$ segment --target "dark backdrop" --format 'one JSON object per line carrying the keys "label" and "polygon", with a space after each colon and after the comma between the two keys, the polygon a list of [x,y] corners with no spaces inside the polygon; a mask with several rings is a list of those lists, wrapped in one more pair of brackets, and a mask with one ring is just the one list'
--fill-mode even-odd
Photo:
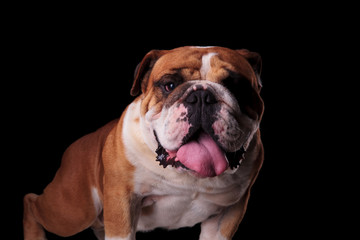
{"label": "dark backdrop", "polygon": [[[281,20],[265,18],[256,24],[249,18],[225,14],[226,18],[220,23],[218,15],[198,17],[188,22],[172,23],[170,14],[163,18],[153,19],[151,14],[136,24],[137,15],[123,16],[119,13],[108,16],[105,11],[99,16],[97,11],[87,13],[79,9],[75,13],[68,10],[28,13],[12,19],[14,25],[9,28],[7,69],[10,74],[7,78],[9,85],[3,88],[5,115],[5,131],[9,134],[4,149],[9,155],[11,178],[6,178],[10,190],[17,189],[11,195],[11,226],[16,228],[16,238],[22,238],[22,197],[29,192],[40,194],[53,177],[60,164],[62,153],[75,140],[120,116],[124,109],[133,99],[129,94],[135,68],[145,54],[152,49],[169,49],[185,45],[222,46],[236,49],[245,48],[259,53],[263,59],[262,79],[263,83],[262,97],[265,103],[265,112],[261,126],[262,137],[265,149],[265,161],[259,176],[253,187],[247,212],[234,239],[258,239],[265,236],[280,239],[291,239],[295,236],[305,236],[317,227],[317,214],[313,215],[306,206],[312,193],[305,182],[309,182],[309,173],[303,171],[302,160],[308,157],[306,149],[312,147],[302,141],[306,130],[303,126],[309,122],[307,105],[312,91],[304,91],[310,80],[304,70],[313,67],[305,59],[309,58],[307,44],[311,32],[302,31],[301,24],[289,25]],[[184,235],[188,239],[197,239],[200,229],[198,225],[193,228],[169,232],[161,230],[138,234],[138,239],[170,239]],[[88,230],[68,239],[95,239]],[[62,239],[49,233],[48,239]],[[311,205],[317,205],[317,201],[311,200]]]}

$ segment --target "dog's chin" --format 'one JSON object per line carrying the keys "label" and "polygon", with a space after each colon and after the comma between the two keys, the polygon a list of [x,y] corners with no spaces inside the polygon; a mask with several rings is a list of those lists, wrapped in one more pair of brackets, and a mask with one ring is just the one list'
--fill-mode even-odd
{"label": "dog's chin", "polygon": [[[245,149],[242,146],[237,152],[227,152],[222,149],[210,135],[201,130],[199,130],[190,137],[175,151],[171,151],[163,147],[158,138],[155,131],[154,132],[155,137],[158,144],[156,151],[157,156],[156,159],[163,168],[170,166],[175,168],[181,172],[188,172],[193,175],[200,178],[215,177],[225,172],[234,172],[241,164],[244,158]],[[229,169],[231,171],[225,171]]]}

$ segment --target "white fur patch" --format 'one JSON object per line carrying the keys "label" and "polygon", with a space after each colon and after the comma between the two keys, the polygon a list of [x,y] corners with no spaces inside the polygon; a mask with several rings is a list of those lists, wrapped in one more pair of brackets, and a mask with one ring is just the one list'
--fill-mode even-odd
{"label": "white fur patch", "polygon": [[102,210],[102,203],[96,187],[92,187],[91,192],[94,205],[96,213],[97,213],[97,216]]}
{"label": "white fur patch", "polygon": [[206,79],[207,74],[211,68],[210,62],[211,58],[215,55],[217,55],[217,53],[213,52],[207,54],[202,56],[202,65],[200,69],[201,79]]}
{"label": "white fur patch", "polygon": [[105,240],[133,240],[129,238],[129,236],[125,238],[119,237],[109,237],[105,236]]}

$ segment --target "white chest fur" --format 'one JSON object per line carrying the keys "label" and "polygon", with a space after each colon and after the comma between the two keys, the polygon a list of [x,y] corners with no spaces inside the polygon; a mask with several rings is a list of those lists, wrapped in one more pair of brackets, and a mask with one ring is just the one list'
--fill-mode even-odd
{"label": "white chest fur", "polygon": [[138,230],[150,230],[159,227],[170,229],[176,229],[181,227],[192,226],[199,222],[203,221],[212,215],[219,213],[221,211],[222,207],[216,205],[197,198],[199,198],[198,194],[194,193],[193,195],[164,195],[160,196],[156,195],[151,195],[145,198],[143,203],[150,205],[143,205],[138,224]]}
{"label": "white chest fur", "polygon": [[235,185],[219,189],[214,189],[208,186],[204,188],[199,183],[189,184],[185,181],[183,185],[165,178],[153,174],[139,169],[137,169],[135,189],[137,193],[142,200],[141,207],[142,207],[138,224],[138,230],[142,231],[150,230],[159,227],[170,229],[174,229],[182,227],[192,226],[199,222],[201,222],[214,215],[219,214],[222,210],[238,201],[241,195],[241,186]]}

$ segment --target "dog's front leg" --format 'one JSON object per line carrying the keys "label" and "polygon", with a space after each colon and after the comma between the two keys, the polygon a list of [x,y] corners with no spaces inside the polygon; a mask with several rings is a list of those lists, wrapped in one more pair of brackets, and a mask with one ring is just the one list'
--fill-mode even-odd
{"label": "dog's front leg", "polygon": [[116,184],[117,186],[112,187],[104,185],[104,220],[105,236],[105,240],[135,240],[136,231],[137,223],[139,217],[140,211],[140,205],[141,201],[129,190],[129,186]]}
{"label": "dog's front leg", "polygon": [[112,130],[107,139],[102,153],[104,170],[103,189],[103,207],[105,236],[105,240],[135,240],[137,222],[140,214],[141,208],[140,209],[141,200],[137,198],[134,189],[133,183],[135,167],[128,161],[125,155],[124,147],[121,139],[122,133],[121,129],[123,117],[122,117],[117,127]]}
{"label": "dog's front leg", "polygon": [[231,240],[236,232],[239,225],[243,217],[245,212],[248,199],[248,194],[246,194],[240,201],[226,209],[221,213],[205,221],[201,225],[201,229],[200,240]]}

